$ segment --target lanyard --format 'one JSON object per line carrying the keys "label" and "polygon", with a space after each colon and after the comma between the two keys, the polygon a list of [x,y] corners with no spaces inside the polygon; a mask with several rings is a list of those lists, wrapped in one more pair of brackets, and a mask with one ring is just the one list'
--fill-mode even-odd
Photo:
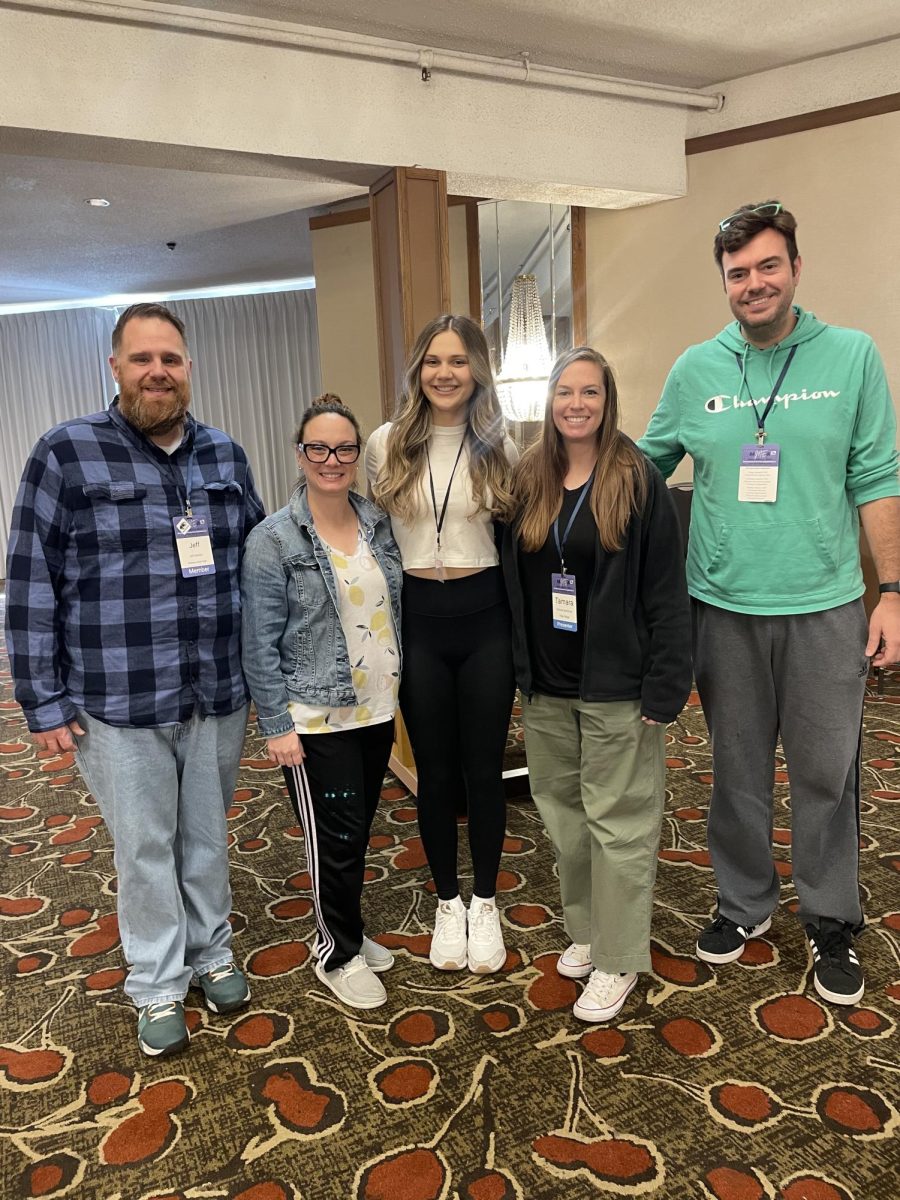
{"label": "lanyard", "polygon": [[564,552],[565,544],[575,520],[593,481],[593,472],[581,489],[577,501],[568,521],[561,541],[559,533],[559,514],[555,520],[553,526],[554,537],[560,560],[562,573],[566,574],[564,559]]}
{"label": "lanyard", "polygon": [[[186,474],[186,492],[182,498],[183,485],[181,473],[169,459],[166,464],[170,478],[176,488],[183,506],[185,516],[189,518],[193,516],[191,500],[195,470],[196,456],[196,450],[192,449],[189,456]],[[158,461],[141,446],[142,454],[163,473]]]}
{"label": "lanyard", "polygon": [[[757,428],[757,433],[756,437],[758,445],[763,445],[765,441],[765,422],[771,411],[780,387],[784,381],[786,375],[797,349],[796,343],[790,350],[761,416],[757,407],[755,400],[752,400]],[[735,353],[739,365],[743,374],[743,366],[741,356],[736,350]]]}
{"label": "lanyard", "polygon": [[186,517],[192,517],[191,495],[192,493],[196,453],[193,449],[190,454],[187,469],[187,479],[186,486],[187,488],[184,507]]}
{"label": "lanyard", "polygon": [[460,444],[454,464],[448,482],[446,491],[439,516],[437,509],[434,481],[430,463],[430,457],[426,444],[426,457],[428,468],[431,496],[436,528],[436,540],[438,551],[441,545],[441,532],[446,514],[453,479],[460,460],[465,440],[465,436]]}

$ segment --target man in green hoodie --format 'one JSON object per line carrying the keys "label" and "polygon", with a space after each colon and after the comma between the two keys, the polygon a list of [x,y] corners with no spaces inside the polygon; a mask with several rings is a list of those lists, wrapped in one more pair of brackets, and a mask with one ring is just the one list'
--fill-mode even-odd
{"label": "man in green hoodie", "polygon": [[[792,302],[801,271],[794,218],[777,200],[742,206],[719,224],[713,250],[735,320],[710,341],[690,347],[675,363],[640,447],[668,477],[687,453],[695,464],[687,572],[693,608],[695,676],[712,738],[714,780],[707,835],[718,888],[717,913],[698,938],[697,956],[716,965],[739,959],[749,938],[768,930],[780,890],[772,852],[774,757],[780,734],[791,785],[792,868],[801,919],[812,949],[815,988],[827,1001],[856,1004],[865,990],[862,970],[852,943],[864,924],[858,883],[859,753],[863,696],[869,663],[878,667],[900,660],[900,507],[894,410],[877,348],[865,333],[824,324]],[[882,598],[866,624],[859,550],[861,519],[881,581]]]}

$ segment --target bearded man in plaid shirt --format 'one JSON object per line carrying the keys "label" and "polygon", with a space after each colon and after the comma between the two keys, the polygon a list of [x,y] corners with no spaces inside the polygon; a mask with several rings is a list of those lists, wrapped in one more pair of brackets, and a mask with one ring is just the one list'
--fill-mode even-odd
{"label": "bearded man in plaid shirt", "polygon": [[136,304],[123,312],[112,334],[111,368],[120,392],[108,410],[59,424],[39,440],[26,464],[13,515],[7,566],[7,640],[17,697],[39,748],[57,753],[73,751],[80,772],[101,810],[114,842],[120,934],[130,969],[124,989],[138,1008],[138,1041],[145,1055],[176,1053],[189,1043],[182,1002],[191,983],[201,987],[207,1007],[217,1013],[233,1012],[249,1002],[248,981],[232,961],[226,815],[233,793],[247,719],[248,697],[240,666],[239,558],[245,537],[264,514],[243,449],[223,433],[198,422],[189,414],[191,366],[181,320],[160,304]]}

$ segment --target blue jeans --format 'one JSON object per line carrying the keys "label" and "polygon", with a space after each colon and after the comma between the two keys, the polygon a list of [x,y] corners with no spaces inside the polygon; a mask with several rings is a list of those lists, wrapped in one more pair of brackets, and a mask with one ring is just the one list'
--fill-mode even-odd
{"label": "blue jeans", "polygon": [[226,812],[232,800],[247,721],[248,706],[225,717],[194,717],[182,724],[143,728],[112,727],[80,711],[77,717],[86,735],[77,738],[76,763],[103,816],[113,840],[118,883],[118,919],[123,950],[130,967],[124,990],[137,1006],[183,999],[192,978],[232,961]]}

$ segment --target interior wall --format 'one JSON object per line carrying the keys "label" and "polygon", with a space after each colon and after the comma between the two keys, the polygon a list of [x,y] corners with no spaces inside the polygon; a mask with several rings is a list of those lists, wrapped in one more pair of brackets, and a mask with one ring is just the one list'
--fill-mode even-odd
{"label": "interior wall", "polygon": [[[314,229],[311,234],[316,288],[321,378],[323,390],[335,392],[354,410],[366,437],[382,423],[373,258],[370,221],[363,221]],[[449,207],[449,243],[452,310],[456,313],[469,314],[465,205],[456,204]]]}
{"label": "interior wall", "polygon": [[[617,373],[624,430],[635,438],[643,433],[673,361],[688,345],[710,338],[731,319],[711,250],[718,221],[743,203],[775,197],[783,201],[798,219],[798,245],[803,265],[796,301],[828,322],[862,329],[873,336],[883,356],[896,407],[900,398],[900,296],[896,288],[896,264],[900,259],[900,224],[895,217],[900,186],[900,113],[892,113],[688,157],[688,192],[684,198],[624,211],[589,210],[586,224],[588,323],[589,341],[606,355]],[[684,462],[672,479],[690,478],[690,465]]]}

